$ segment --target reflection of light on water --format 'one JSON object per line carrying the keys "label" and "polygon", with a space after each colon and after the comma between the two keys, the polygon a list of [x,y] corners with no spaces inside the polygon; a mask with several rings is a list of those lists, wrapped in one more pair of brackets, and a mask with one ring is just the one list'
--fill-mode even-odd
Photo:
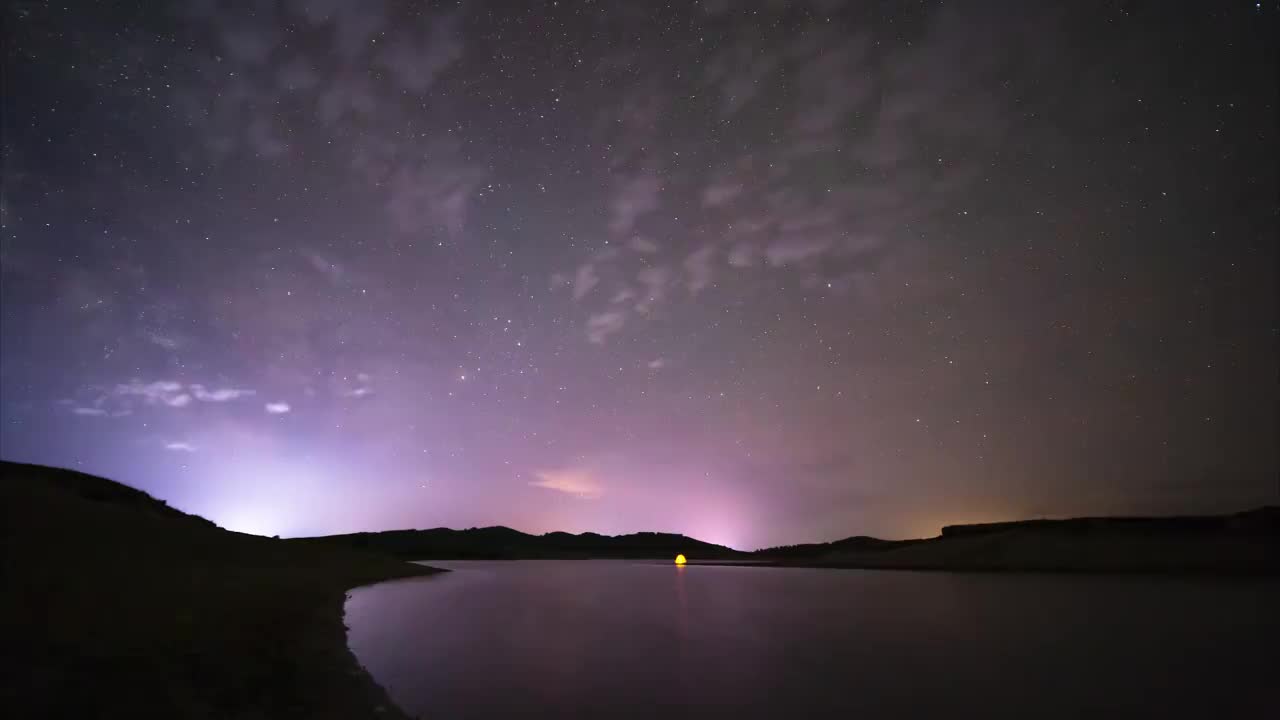
{"label": "reflection of light on water", "polygon": [[[677,563],[676,583],[677,605],[678,616],[677,621],[678,635],[681,642],[679,647],[682,653],[684,649],[684,643],[688,635],[688,601],[685,588],[685,572],[686,566],[682,563]],[[677,558],[683,558],[682,554]]]}

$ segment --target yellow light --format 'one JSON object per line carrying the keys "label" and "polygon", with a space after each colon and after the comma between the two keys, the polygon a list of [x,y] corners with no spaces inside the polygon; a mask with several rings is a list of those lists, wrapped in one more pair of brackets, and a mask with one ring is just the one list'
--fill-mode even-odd
{"label": "yellow light", "polygon": [[687,560],[683,554],[678,554],[675,559],[675,564],[681,566],[686,564]]}

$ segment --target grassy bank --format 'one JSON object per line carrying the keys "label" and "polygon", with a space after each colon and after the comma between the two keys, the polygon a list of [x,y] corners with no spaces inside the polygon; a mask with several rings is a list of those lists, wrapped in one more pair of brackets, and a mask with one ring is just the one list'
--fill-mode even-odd
{"label": "grassy bank", "polygon": [[347,648],[342,612],[346,589],[383,580],[430,574],[434,570],[341,548],[307,547],[225,531],[200,518],[179,512],[136,490],[100,478],[37,466],[2,463],[3,533],[3,620],[10,670],[3,690],[7,717],[393,718],[402,716],[358,666]]}

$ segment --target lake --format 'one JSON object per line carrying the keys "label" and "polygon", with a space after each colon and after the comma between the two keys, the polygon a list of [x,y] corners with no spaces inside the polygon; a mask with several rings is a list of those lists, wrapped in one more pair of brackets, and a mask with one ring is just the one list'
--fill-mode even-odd
{"label": "lake", "polygon": [[1227,717],[1280,709],[1275,648],[1280,646],[1280,584],[1276,581],[1032,574],[980,574],[675,565],[624,561],[520,561],[512,562],[430,562],[455,572],[352,590],[346,609],[350,648],[405,712],[432,718],[552,717],[594,718],[799,717],[1055,717],[1102,716]]}

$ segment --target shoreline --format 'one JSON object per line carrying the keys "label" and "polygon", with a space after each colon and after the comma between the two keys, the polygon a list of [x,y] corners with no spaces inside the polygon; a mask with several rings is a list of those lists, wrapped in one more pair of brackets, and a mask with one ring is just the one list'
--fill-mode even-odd
{"label": "shoreline", "polygon": [[[334,647],[333,666],[327,669],[329,675],[341,676],[348,687],[340,693],[349,698],[352,705],[360,704],[367,712],[361,716],[386,720],[415,720],[393,701],[388,690],[376,681],[351,650],[348,639],[345,606],[351,592],[358,589],[396,582],[421,579],[448,572],[439,568],[426,568],[432,572],[421,575],[375,581],[352,586],[326,596],[311,621],[316,636],[326,638],[329,644]],[[343,714],[347,717],[360,717]]]}
{"label": "shoreline", "polygon": [[1105,568],[1065,567],[962,566],[889,564],[883,565],[867,564],[800,562],[778,562],[762,561],[750,563],[708,561],[690,562],[686,566],[727,566],[790,569],[860,570],[867,571],[915,572],[996,575],[1048,575],[1073,576],[1231,579],[1248,580],[1280,580],[1280,573],[1273,569],[1176,568],[1124,567]]}

